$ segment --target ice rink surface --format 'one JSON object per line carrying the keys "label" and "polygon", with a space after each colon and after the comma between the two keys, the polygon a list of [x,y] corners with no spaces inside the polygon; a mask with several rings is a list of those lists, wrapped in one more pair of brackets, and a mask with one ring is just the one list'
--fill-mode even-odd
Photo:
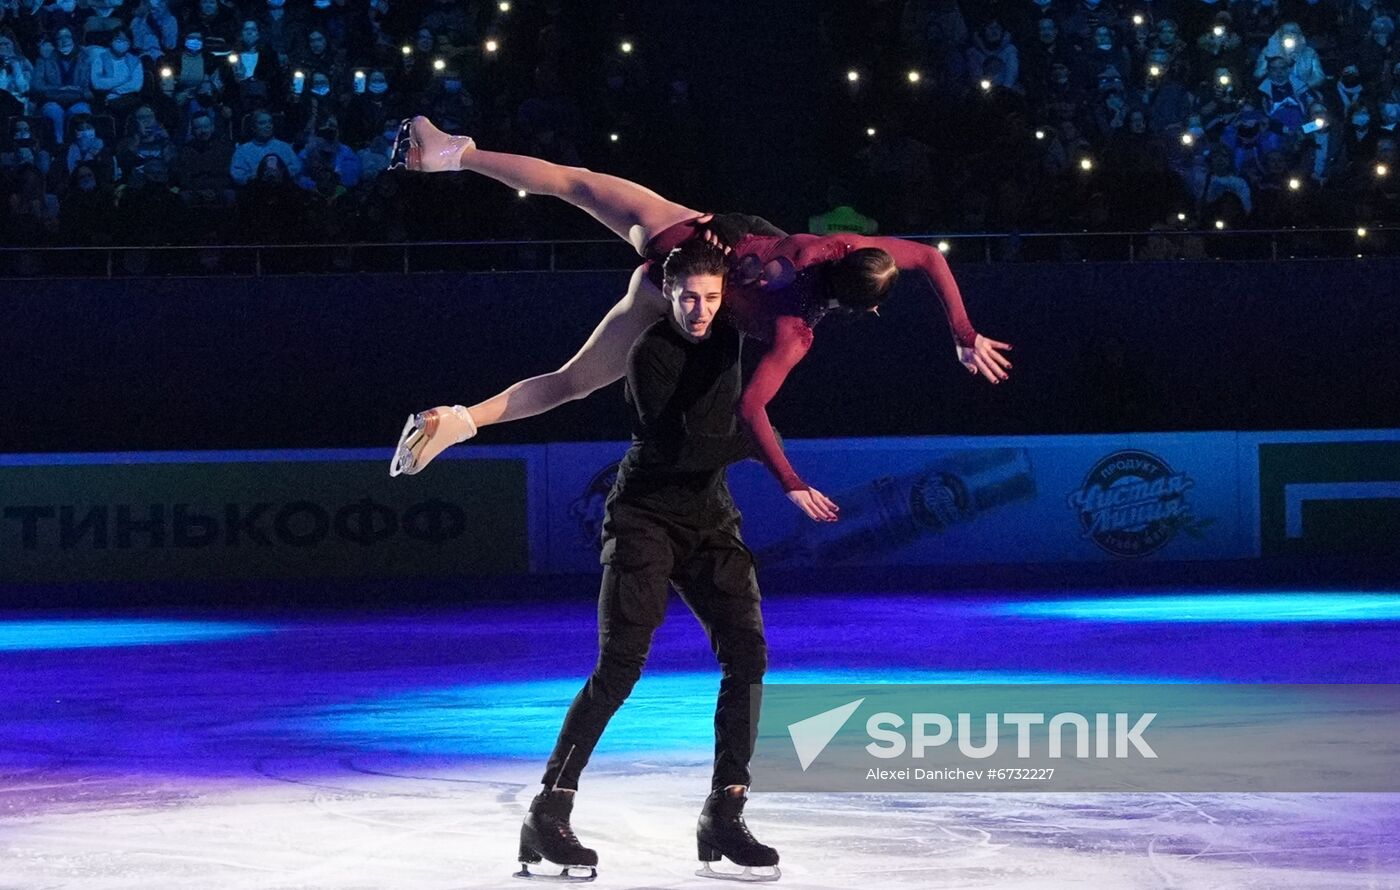
{"label": "ice rink surface", "polygon": [[[0,615],[0,885],[3,890],[214,888],[245,890],[512,887],[518,829],[564,710],[597,651],[591,602],[575,602],[373,614],[169,614],[135,617]],[[1400,794],[764,794],[758,776],[746,816],[756,836],[783,854],[783,888],[1400,888]],[[1262,621],[1257,607],[1197,592],[1148,600],[1120,590],[1110,597],[1040,609],[1023,597],[977,600],[929,594],[769,598],[770,680],[1071,681],[1396,682],[1400,634],[1391,601],[1373,595],[1327,600],[1288,592]],[[694,877],[694,823],[709,782],[709,726],[717,672],[694,619],[675,610],[657,638],[648,672],[608,733],[582,781],[573,826],[602,857],[597,886],[628,888],[734,886]]]}

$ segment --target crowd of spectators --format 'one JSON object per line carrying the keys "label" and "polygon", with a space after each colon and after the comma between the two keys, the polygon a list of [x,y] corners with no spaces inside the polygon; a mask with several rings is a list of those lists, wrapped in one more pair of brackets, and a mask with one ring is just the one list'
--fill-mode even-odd
{"label": "crowd of spectators", "polygon": [[[384,175],[398,123],[407,114],[426,113],[448,131],[472,133],[493,146],[648,179],[647,155],[664,157],[674,182],[703,194],[704,159],[692,157],[703,124],[693,102],[691,77],[631,54],[626,17],[601,4],[585,36],[555,0],[0,0],[0,241],[6,244],[289,243],[580,234],[543,202],[514,202],[506,191],[461,190],[460,179]],[[811,125],[832,188],[829,206],[795,208],[814,228],[898,232],[1040,231],[1380,224],[1400,220],[1400,52],[1395,51],[1396,9],[1381,0],[843,0],[820,5],[816,77],[828,84],[831,100]],[[463,204],[495,200],[489,215]]]}
{"label": "crowd of spectators", "polygon": [[[404,195],[404,176],[384,176],[399,123],[407,114],[426,113],[449,131],[484,134],[487,141],[577,164],[577,107],[563,88],[560,0],[521,3],[466,0],[0,0],[0,193],[4,201],[0,243],[13,244],[307,243],[456,237],[461,231],[439,223],[452,212],[450,182],[419,190],[438,199],[436,209]],[[500,52],[501,32],[533,36],[510,53]]]}
{"label": "crowd of spectators", "polygon": [[837,7],[824,22],[831,59],[846,67],[838,96],[846,191],[858,196],[857,206],[892,231],[1137,231],[1174,228],[1271,228],[1376,225],[1399,221],[1400,55],[1396,48],[1397,5],[1391,0],[1049,0],[876,2]]}

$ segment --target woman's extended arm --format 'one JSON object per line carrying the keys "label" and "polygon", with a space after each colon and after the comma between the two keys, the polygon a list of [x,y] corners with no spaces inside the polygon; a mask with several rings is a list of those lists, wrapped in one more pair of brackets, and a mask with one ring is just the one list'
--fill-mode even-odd
{"label": "woman's extended arm", "polygon": [[917,271],[922,273],[939,298],[957,347],[958,360],[972,373],[980,373],[992,383],[1007,379],[1006,371],[1012,364],[997,350],[1009,350],[1012,346],[982,336],[975,331],[968,317],[959,288],[948,264],[941,251],[928,245],[900,238],[884,237],[841,236],[855,248],[878,248],[890,253],[900,271]]}
{"label": "woman's extended arm", "polygon": [[788,460],[768,418],[766,407],[782,386],[793,367],[804,358],[812,345],[813,331],[802,319],[790,316],[779,316],[776,321],[772,349],[764,356],[740,399],[737,409],[739,420],[758,448],[760,458],[777,479],[793,502],[813,519],[831,521],[836,519],[836,505],[819,492],[807,485],[796,473]]}
{"label": "woman's extended arm", "polygon": [[965,347],[973,346],[977,334],[968,317],[958,285],[942,252],[931,246],[901,238],[856,236],[847,240],[856,248],[874,247],[884,250],[891,255],[901,272],[915,271],[922,272],[940,300],[957,345]]}

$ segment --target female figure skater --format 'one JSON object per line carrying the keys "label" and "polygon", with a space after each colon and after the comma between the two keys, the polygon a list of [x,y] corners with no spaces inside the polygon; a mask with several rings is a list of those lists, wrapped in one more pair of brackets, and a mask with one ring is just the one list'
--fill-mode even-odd
{"label": "female figure skater", "polygon": [[616,177],[527,157],[478,149],[470,137],[445,134],[419,116],[403,124],[396,165],[423,172],[473,170],[526,193],[553,195],[581,208],[635,248],[647,261],[634,271],[626,294],[606,315],[577,354],[556,371],[524,380],[473,407],[441,406],[408,418],[391,465],[391,475],[417,473],[449,446],[473,437],[480,427],[537,415],[612,383],[625,374],[628,350],[639,335],[669,310],[660,288],[660,262],[674,248],[694,238],[723,242],[731,257],[723,304],[740,331],[771,343],[740,400],[738,415],[790,500],[814,520],[835,521],[837,505],[801,480],[788,461],[768,419],[766,408],[792,369],[811,349],[814,327],[827,312],[875,312],[902,269],[922,272],[941,300],[955,339],[957,359],[970,371],[998,384],[1012,365],[1000,352],[1012,346],[976,334],[966,314],[958,287],[940,251],[919,243],[890,237],[787,235],[759,218],[733,214],[715,217],[670,201],[641,185]]}

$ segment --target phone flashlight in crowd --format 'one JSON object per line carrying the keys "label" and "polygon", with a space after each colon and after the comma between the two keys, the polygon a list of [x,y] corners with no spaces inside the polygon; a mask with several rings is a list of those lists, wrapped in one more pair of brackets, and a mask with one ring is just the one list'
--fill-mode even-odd
{"label": "phone flashlight in crowd", "polygon": [[1153,64],[1149,66],[1148,72],[1150,77],[1155,78],[1160,77],[1162,72],[1161,65]]}
{"label": "phone flashlight in crowd", "polygon": [[1145,17],[1141,14],[1134,14],[1132,17],[1132,22],[1134,26],[1141,26],[1145,24]]}
{"label": "phone flashlight in crowd", "polygon": [[1044,140],[1046,137],[1046,131],[1043,129],[1037,129],[1034,135],[1037,140]]}
{"label": "phone flashlight in crowd", "polygon": [[293,73],[292,84],[292,90],[294,95],[301,95],[304,91],[306,79],[305,72],[298,70]]}
{"label": "phone flashlight in crowd", "polygon": [[918,84],[922,78],[921,72],[915,69],[911,69],[907,73],[908,82],[912,84]]}
{"label": "phone flashlight in crowd", "polygon": [[1213,29],[1213,33],[1216,38],[1224,37],[1226,33],[1226,28],[1222,25],[1216,25]]}
{"label": "phone flashlight in crowd", "polygon": [[164,67],[160,69],[160,85],[162,92],[169,94],[173,93],[175,85],[174,73],[172,68],[168,67]]}
{"label": "phone flashlight in crowd", "polygon": [[508,13],[511,9],[511,3],[507,0],[502,0],[498,4],[498,8],[501,13]]}
{"label": "phone flashlight in crowd", "polygon": [[356,70],[353,76],[353,89],[355,94],[362,94],[366,91],[367,81],[366,72],[362,70]]}
{"label": "phone flashlight in crowd", "polygon": [[496,54],[501,46],[498,40],[494,38],[490,38],[485,41],[484,45],[484,49],[487,54]]}
{"label": "phone flashlight in crowd", "polygon": [[1194,135],[1189,132],[1184,132],[1181,136],[1181,141],[1183,145],[1189,147],[1193,145],[1195,141]]}
{"label": "phone flashlight in crowd", "polygon": [[1357,238],[1365,238],[1368,234],[1368,230],[1364,227],[1358,227],[1356,231]]}
{"label": "phone flashlight in crowd", "polygon": [[849,69],[846,73],[846,78],[848,82],[853,84],[860,82],[860,74],[858,70],[854,69]]}
{"label": "phone flashlight in crowd", "polygon": [[1088,173],[1094,169],[1094,162],[1091,158],[1086,156],[1081,159],[1079,163],[1080,169]]}
{"label": "phone flashlight in crowd", "polygon": [[1290,52],[1296,48],[1297,44],[1297,40],[1293,37],[1285,37],[1282,43],[1285,50],[1290,51]]}
{"label": "phone flashlight in crowd", "polygon": [[1177,212],[1177,218],[1178,222],[1185,223],[1187,220],[1187,214],[1183,212]]}
{"label": "phone flashlight in crowd", "polygon": [[877,135],[877,131],[875,127],[871,126],[872,127],[867,127],[865,132],[868,137],[873,138]]}
{"label": "phone flashlight in crowd", "polygon": [[441,58],[433,60],[433,68],[435,72],[442,73],[446,68],[446,61]]}
{"label": "phone flashlight in crowd", "polygon": [[951,250],[951,243],[945,240],[940,240],[937,244],[937,249],[943,254],[948,254]]}
{"label": "phone flashlight in crowd", "polygon": [[1388,176],[1390,171],[1388,166],[1384,163],[1379,163],[1375,165],[1375,175],[1379,178],[1383,178]]}
{"label": "phone flashlight in crowd", "polygon": [[1291,191],[1299,191],[1302,187],[1302,182],[1300,178],[1296,177],[1291,177],[1288,181],[1288,186]]}
{"label": "phone flashlight in crowd", "polygon": [[240,58],[238,54],[234,53],[230,53],[227,57],[227,62],[231,65],[236,66],[240,63]]}
{"label": "phone flashlight in crowd", "polygon": [[522,189],[521,190],[517,190],[517,194],[518,198],[523,199],[528,196],[528,192]]}
{"label": "phone flashlight in crowd", "polygon": [[623,40],[619,46],[619,50],[624,54],[631,54],[635,48],[631,41]]}
{"label": "phone flashlight in crowd", "polygon": [[620,141],[620,134],[616,132],[609,133],[609,138],[611,142],[616,143]]}
{"label": "phone flashlight in crowd", "polygon": [[1326,122],[1324,118],[1319,117],[1301,126],[1301,132],[1305,135],[1310,135],[1326,127]]}
{"label": "phone flashlight in crowd", "polygon": [[401,47],[401,51],[402,55],[406,58],[411,56],[413,52],[412,46],[406,44]]}
{"label": "phone flashlight in crowd", "polygon": [[993,86],[992,80],[986,79],[982,79],[980,82],[981,89],[985,92],[990,92]]}
{"label": "phone flashlight in crowd", "polygon": [[1228,86],[1231,84],[1232,80],[1231,76],[1227,74],[1223,74],[1219,76],[1219,81],[1220,85],[1224,86]]}
{"label": "phone flashlight in crowd", "polygon": [[1222,219],[1217,219],[1214,224],[1217,230],[1224,230],[1226,227],[1226,222]]}

